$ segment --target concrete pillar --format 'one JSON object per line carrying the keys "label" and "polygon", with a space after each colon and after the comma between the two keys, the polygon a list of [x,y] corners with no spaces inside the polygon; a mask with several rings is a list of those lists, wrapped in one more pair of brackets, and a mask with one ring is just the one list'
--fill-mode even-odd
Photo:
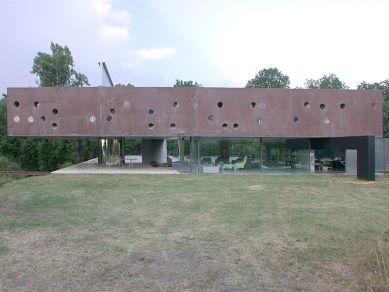
{"label": "concrete pillar", "polygon": [[167,143],[166,139],[142,139],[141,144],[142,142],[142,163],[144,164],[148,164],[152,161],[156,161],[159,164],[167,163]]}
{"label": "concrete pillar", "polygon": [[353,150],[346,150],[345,153],[345,169],[346,173],[353,173],[353,174],[357,173],[357,150]]}

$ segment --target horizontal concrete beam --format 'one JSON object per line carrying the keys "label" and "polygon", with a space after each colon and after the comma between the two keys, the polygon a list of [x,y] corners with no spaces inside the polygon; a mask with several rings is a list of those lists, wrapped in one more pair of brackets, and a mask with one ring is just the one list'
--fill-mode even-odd
{"label": "horizontal concrete beam", "polygon": [[100,87],[69,88],[8,88],[8,136],[54,137],[135,137],[139,138],[198,137],[327,137],[371,136],[382,137],[382,92],[373,90],[314,90],[280,89],[226,88],[135,88],[120,87],[114,88]]}

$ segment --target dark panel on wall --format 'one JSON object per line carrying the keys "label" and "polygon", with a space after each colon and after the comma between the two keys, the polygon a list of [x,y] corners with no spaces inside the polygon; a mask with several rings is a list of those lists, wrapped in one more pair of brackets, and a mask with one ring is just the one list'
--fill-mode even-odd
{"label": "dark panel on wall", "polygon": [[150,137],[161,138],[182,136],[225,137],[307,137],[382,136],[382,92],[372,90],[304,90],[282,89],[220,88],[112,88],[104,87],[84,88],[8,88],[8,134],[12,136],[73,137],[83,136],[96,137]]}

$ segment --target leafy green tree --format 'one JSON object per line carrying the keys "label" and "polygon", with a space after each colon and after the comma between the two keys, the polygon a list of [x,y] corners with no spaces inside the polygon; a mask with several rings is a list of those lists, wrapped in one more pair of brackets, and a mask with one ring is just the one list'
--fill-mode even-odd
{"label": "leafy green tree", "polygon": [[116,87],[136,87],[130,83],[127,84],[127,85],[119,83],[114,86]]}
{"label": "leafy green tree", "polygon": [[141,150],[142,146],[141,141],[140,139],[126,139],[125,144],[125,153],[133,155],[139,155],[141,154]]}
{"label": "leafy green tree", "polygon": [[7,132],[7,95],[3,93],[3,97],[4,98],[0,99],[0,155],[2,155],[12,160],[17,159],[19,152],[20,142],[20,138],[16,137],[8,137]]}
{"label": "leafy green tree", "polygon": [[0,155],[0,170],[3,171],[19,171],[20,169],[20,167],[18,163],[17,163],[5,156]]}
{"label": "leafy green tree", "polygon": [[387,79],[381,82],[368,83],[364,81],[357,87],[358,89],[363,90],[369,89],[376,90],[381,90],[383,93],[383,123],[384,137],[389,138],[389,79]]}
{"label": "leafy green tree", "polygon": [[32,70],[30,73],[39,76],[40,81],[36,80],[36,83],[41,87],[64,87],[68,86],[75,87],[79,87],[85,85],[90,85],[87,78],[84,74],[77,72],[74,68],[74,63],[73,58],[69,49],[67,46],[63,47],[57,44],[51,43],[51,54],[40,52],[39,51],[34,59]]}
{"label": "leafy green tree", "polygon": [[312,79],[306,79],[304,86],[307,89],[349,89],[349,87],[334,74],[333,73],[329,75],[325,75],[321,78],[316,80]]}
{"label": "leafy green tree", "polygon": [[259,73],[254,76],[256,77],[252,79],[247,82],[246,87],[249,88],[289,88],[290,81],[288,76],[283,74],[281,71],[276,68],[269,68],[267,69],[262,69]]}
{"label": "leafy green tree", "polygon": [[203,87],[202,85],[197,83],[198,82],[193,82],[192,80],[188,81],[184,81],[182,80],[176,79],[176,84],[175,82],[174,87]]}

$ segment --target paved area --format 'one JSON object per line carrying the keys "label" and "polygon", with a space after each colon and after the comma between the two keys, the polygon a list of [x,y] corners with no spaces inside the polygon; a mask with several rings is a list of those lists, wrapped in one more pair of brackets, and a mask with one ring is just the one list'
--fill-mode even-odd
{"label": "paved area", "polygon": [[[125,166],[119,166],[115,163],[110,165],[100,166],[97,163],[97,158],[75,165],[52,172],[54,174],[73,174],[78,173],[101,174],[189,174],[190,170],[189,167],[177,161],[172,163],[172,167],[153,167],[148,164],[142,164],[142,156],[127,155],[126,158],[126,162]],[[300,173],[305,174],[309,173],[308,170],[288,169],[269,169],[263,168],[263,170],[255,169],[240,169],[236,171],[230,170],[220,170],[220,174],[293,174]],[[315,171],[316,174],[324,174],[337,173],[348,174],[344,172],[328,171]],[[129,167],[130,161],[133,161],[133,167]]]}
{"label": "paved area", "polygon": [[[82,163],[65,168],[52,172],[54,174],[69,174],[80,173],[101,174],[105,173],[110,174],[116,173],[125,174],[179,174],[181,172],[172,167],[154,167],[148,164],[142,164],[142,156],[126,156],[126,162],[125,166],[119,166],[115,163],[110,165],[110,164],[103,166],[97,164],[97,159],[93,159]],[[185,166],[181,166],[177,167],[185,172]],[[129,167],[130,160],[134,161],[133,162],[133,166]],[[179,164],[178,162],[173,164]]]}

